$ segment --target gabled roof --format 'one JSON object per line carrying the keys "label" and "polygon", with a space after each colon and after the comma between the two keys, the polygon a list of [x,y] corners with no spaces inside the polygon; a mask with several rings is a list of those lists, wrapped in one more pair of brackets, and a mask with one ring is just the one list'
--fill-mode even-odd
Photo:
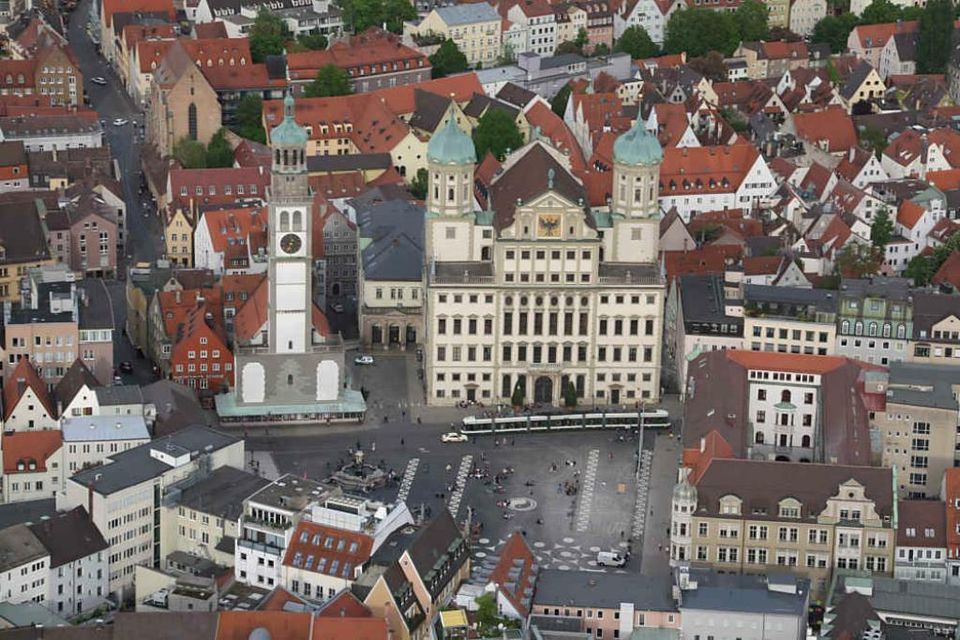
{"label": "gabled roof", "polygon": [[4,419],[6,420],[10,418],[27,389],[31,389],[44,408],[49,418],[56,418],[57,414],[46,387],[28,358],[24,357],[18,363],[4,384],[3,389]]}
{"label": "gabled roof", "polygon": [[955,251],[947,258],[932,278],[932,284],[950,283],[955,289],[960,290],[960,252]]}
{"label": "gabled roof", "polygon": [[688,251],[663,251],[663,259],[667,280],[671,281],[681,275],[696,274],[723,273],[730,267],[738,263],[742,254],[742,247],[735,245],[709,245]]}
{"label": "gabled roof", "polygon": [[922,206],[910,200],[904,200],[900,205],[897,211],[897,215],[896,219],[897,223],[908,229],[913,229],[916,225],[923,217],[926,211]]}
{"label": "gabled roof", "polygon": [[372,554],[373,538],[365,534],[318,524],[302,520],[293,533],[282,561],[284,566],[309,572],[317,573],[349,581],[353,581]]}
{"label": "gabled roof", "polygon": [[944,502],[928,500],[899,500],[898,505],[898,515],[896,539],[896,547],[925,547],[942,548],[947,546],[946,519],[946,511]]}
{"label": "gabled roof", "polygon": [[839,163],[835,169],[836,174],[840,177],[852,183],[863,169],[869,162],[873,154],[869,151],[857,145],[850,148],[847,154],[845,154],[843,160]]}
{"label": "gabled roof", "polygon": [[919,25],[918,21],[906,21],[902,22],[873,24],[869,25],[859,25],[854,28],[853,33],[854,37],[860,44],[864,48],[882,48],[893,35],[898,32],[907,32],[916,31]]}
{"label": "gabled roof", "polygon": [[369,608],[365,605],[349,590],[345,589],[338,594],[333,598],[325,603],[317,613],[317,617],[337,617],[360,618],[372,617],[372,613]]}
{"label": "gabled roof", "polygon": [[5,474],[46,472],[46,461],[62,446],[62,433],[58,430],[42,430],[40,431],[26,431],[8,432],[3,435],[3,470]]}
{"label": "gabled roof", "polygon": [[822,143],[826,143],[825,151],[832,153],[845,151],[851,147],[856,146],[858,141],[856,130],[850,117],[842,107],[832,106],[825,109],[806,113],[798,113],[793,115],[794,126],[798,137],[820,147]]}
{"label": "gabled roof", "polygon": [[77,358],[64,375],[55,387],[54,394],[57,401],[64,407],[70,404],[78,392],[85,386],[92,390],[99,386],[99,382],[86,366],[80,358]]}
{"label": "gabled roof", "polygon": [[166,12],[170,20],[175,20],[176,14],[172,0],[102,0],[101,5],[101,17],[109,28],[112,24],[112,18],[115,13],[124,12],[138,12],[143,13]]}
{"label": "gabled roof", "polygon": [[541,136],[549,140],[552,146],[569,158],[572,171],[576,172],[585,168],[583,153],[574,135],[565,122],[547,105],[540,101],[536,101],[525,113],[525,118],[531,127],[538,127]]}
{"label": "gabled roof", "polygon": [[500,552],[500,556],[496,565],[490,575],[489,581],[497,585],[501,593],[512,605],[521,617],[526,618],[531,611],[532,602],[537,580],[538,568],[536,559],[520,532],[515,531],[508,539]]}
{"label": "gabled roof", "polygon": [[664,158],[660,168],[660,196],[681,195],[686,196],[705,193],[728,193],[737,191],[745,178],[760,156],[759,151],[751,143],[719,146],[671,148],[664,149]]}
{"label": "gabled roof", "polygon": [[[234,334],[237,341],[246,342],[254,338],[263,327],[268,317],[268,300],[269,292],[267,278],[263,278],[260,283],[248,298],[246,302],[237,312],[234,318]],[[324,313],[314,303],[312,310],[312,325],[321,337],[330,335],[329,323]]]}

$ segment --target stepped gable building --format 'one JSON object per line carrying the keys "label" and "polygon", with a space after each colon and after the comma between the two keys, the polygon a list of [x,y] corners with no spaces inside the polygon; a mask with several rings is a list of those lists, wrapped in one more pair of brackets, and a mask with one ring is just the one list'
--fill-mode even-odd
{"label": "stepped gable building", "polygon": [[534,140],[511,155],[490,182],[487,211],[474,211],[473,181],[476,159],[473,141],[450,119],[427,145],[430,182],[426,203],[425,258],[427,266],[425,374],[428,401],[439,406],[465,400],[487,401],[513,397],[517,388],[525,402],[560,403],[568,384],[582,401],[613,405],[656,401],[660,395],[661,321],[665,287],[656,264],[659,240],[658,173],[663,154],[656,137],[646,132],[641,123],[619,137],[614,145],[613,191],[610,210],[590,210],[583,183],[572,173],[568,158],[541,140]]}
{"label": "stepped gable building", "polygon": [[218,413],[224,422],[251,423],[362,419],[365,405],[360,393],[347,388],[344,365],[344,346],[340,335],[331,332],[326,318],[313,301],[312,203],[305,157],[308,134],[294,119],[294,98],[289,94],[284,101],[284,119],[270,134],[273,160],[268,212],[268,265],[266,286],[261,286],[235,319],[237,342],[235,353],[235,393],[217,396]]}

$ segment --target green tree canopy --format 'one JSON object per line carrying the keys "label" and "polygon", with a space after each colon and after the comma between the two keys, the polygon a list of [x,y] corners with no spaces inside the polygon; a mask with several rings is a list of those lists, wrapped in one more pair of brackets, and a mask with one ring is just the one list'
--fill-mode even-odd
{"label": "green tree canopy", "polygon": [[321,34],[302,34],[298,36],[296,41],[298,45],[308,50],[325,50],[329,44],[326,36]]}
{"label": "green tree canopy", "polygon": [[590,55],[593,57],[609,55],[610,54],[610,50],[609,46],[605,43],[602,42],[595,45]]}
{"label": "green tree canopy", "polygon": [[930,257],[923,255],[918,255],[911,259],[903,273],[903,276],[912,279],[915,286],[925,286],[929,284],[935,274],[937,269],[934,268],[934,260]]}
{"label": "green tree canopy", "polygon": [[710,80],[717,82],[723,82],[727,81],[728,70],[724,60],[723,55],[716,51],[710,51],[706,55],[694,58],[688,58],[688,66]]}
{"label": "green tree canopy", "polygon": [[686,8],[674,12],[667,23],[664,49],[667,53],[674,54],[684,52],[690,57],[699,57],[712,50],[720,51],[723,55],[731,55],[740,42],[740,32],[733,13],[700,8]]}
{"label": "green tree canopy", "polygon": [[871,228],[871,242],[876,247],[884,247],[889,243],[893,236],[894,232],[894,226],[888,207],[884,207],[879,210],[872,223]]}
{"label": "green tree canopy", "polygon": [[835,266],[837,273],[843,277],[859,278],[871,276],[877,274],[883,262],[883,250],[877,247],[855,243],[851,243],[841,250],[836,259]]}
{"label": "green tree canopy", "polygon": [[447,39],[442,42],[436,52],[429,57],[432,67],[432,78],[438,78],[452,74],[467,71],[469,66],[466,56],[462,53],[456,44],[453,40]]}
{"label": "green tree canopy", "polygon": [[555,51],[555,55],[574,54],[578,54],[582,55],[583,53],[582,47],[577,45],[574,41],[568,41],[560,42]]}
{"label": "green tree canopy", "polygon": [[187,137],[183,137],[174,145],[173,152],[173,156],[182,167],[186,169],[206,168],[206,150],[203,144],[197,140],[193,140]]}
{"label": "green tree canopy", "polygon": [[849,35],[858,22],[855,15],[848,13],[837,16],[829,15],[820,20],[815,26],[811,39],[812,43],[823,43],[829,45],[832,53],[841,53],[845,50]]}
{"label": "green tree canopy", "polygon": [[577,35],[573,43],[582,51],[588,42],[588,34],[586,28],[580,27],[578,31]]}
{"label": "green tree canopy", "polygon": [[420,200],[424,200],[427,195],[429,183],[429,174],[426,168],[421,167],[418,170],[415,177],[411,182],[409,189],[414,198]]}
{"label": "green tree canopy", "polygon": [[644,28],[641,26],[637,25],[626,28],[614,47],[615,51],[629,54],[634,59],[643,59],[655,56],[658,52],[658,48]]}
{"label": "green tree canopy", "polygon": [[348,95],[353,93],[348,73],[344,70],[332,64],[328,64],[320,68],[315,79],[305,88],[304,95],[307,97],[326,97]]}
{"label": "green tree canopy", "polygon": [[263,62],[268,55],[275,55],[283,53],[285,44],[289,40],[291,35],[284,21],[278,16],[265,8],[261,8],[249,33],[249,44],[252,58],[255,63]]}
{"label": "green tree canopy", "polygon": [[562,118],[564,116],[569,98],[572,91],[571,85],[568,83],[563,86],[551,100],[551,107],[552,111]]}
{"label": "green tree canopy", "polygon": [[513,118],[507,111],[500,109],[488,109],[479,120],[473,132],[473,139],[478,159],[486,155],[487,151],[491,151],[497,159],[502,161],[505,157],[507,150],[514,150],[523,145],[523,138]]}
{"label": "green tree canopy", "polygon": [[877,24],[894,22],[901,17],[901,8],[889,0],[874,0],[866,7],[861,15],[861,22],[864,24]]}
{"label": "green tree canopy", "polygon": [[388,30],[394,33],[401,33],[403,29],[403,22],[416,19],[417,14],[413,4],[407,0],[335,0],[343,15],[343,20],[348,29],[355,33],[360,33],[373,26],[379,27],[385,24]]}
{"label": "green tree canopy", "polygon": [[954,31],[955,7],[953,0],[929,0],[919,18],[919,28],[917,36],[917,50],[916,55],[917,73],[924,74],[944,74],[951,50],[951,41]]}
{"label": "green tree canopy", "polygon": [[234,116],[234,123],[231,128],[238,136],[263,144],[267,141],[262,122],[262,97],[256,94],[247,94],[240,101]]}
{"label": "green tree canopy", "polygon": [[234,160],[233,151],[226,137],[226,130],[221,128],[212,138],[206,149],[206,166],[211,168],[214,167],[229,167],[233,166]]}
{"label": "green tree canopy", "polygon": [[769,34],[769,8],[758,0],[745,0],[734,12],[735,21],[738,27],[741,41],[756,41],[768,39]]}

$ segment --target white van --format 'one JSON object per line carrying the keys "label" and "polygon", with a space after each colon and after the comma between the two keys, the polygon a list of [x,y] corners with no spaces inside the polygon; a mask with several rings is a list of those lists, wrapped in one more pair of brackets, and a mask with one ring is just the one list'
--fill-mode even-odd
{"label": "white van", "polygon": [[618,551],[602,551],[597,554],[597,563],[599,566],[622,567],[626,564],[627,560],[624,554]]}

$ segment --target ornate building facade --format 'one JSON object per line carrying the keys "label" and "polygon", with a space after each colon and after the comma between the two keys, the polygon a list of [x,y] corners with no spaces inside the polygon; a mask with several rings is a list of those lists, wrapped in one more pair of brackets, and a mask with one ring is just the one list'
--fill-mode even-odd
{"label": "ornate building facade", "polygon": [[664,284],[657,265],[659,235],[658,180],[662,151],[657,140],[639,124],[618,138],[615,145],[614,185],[609,212],[590,210],[582,182],[571,173],[568,158],[539,139],[512,153],[489,187],[489,211],[474,211],[473,183],[475,150],[471,139],[450,120],[428,143],[429,186],[425,226],[426,291],[425,300],[425,377],[427,401],[438,406],[466,400],[506,401],[518,391],[525,402],[561,404],[569,384],[582,404],[622,405],[657,401],[660,396],[660,368]]}

